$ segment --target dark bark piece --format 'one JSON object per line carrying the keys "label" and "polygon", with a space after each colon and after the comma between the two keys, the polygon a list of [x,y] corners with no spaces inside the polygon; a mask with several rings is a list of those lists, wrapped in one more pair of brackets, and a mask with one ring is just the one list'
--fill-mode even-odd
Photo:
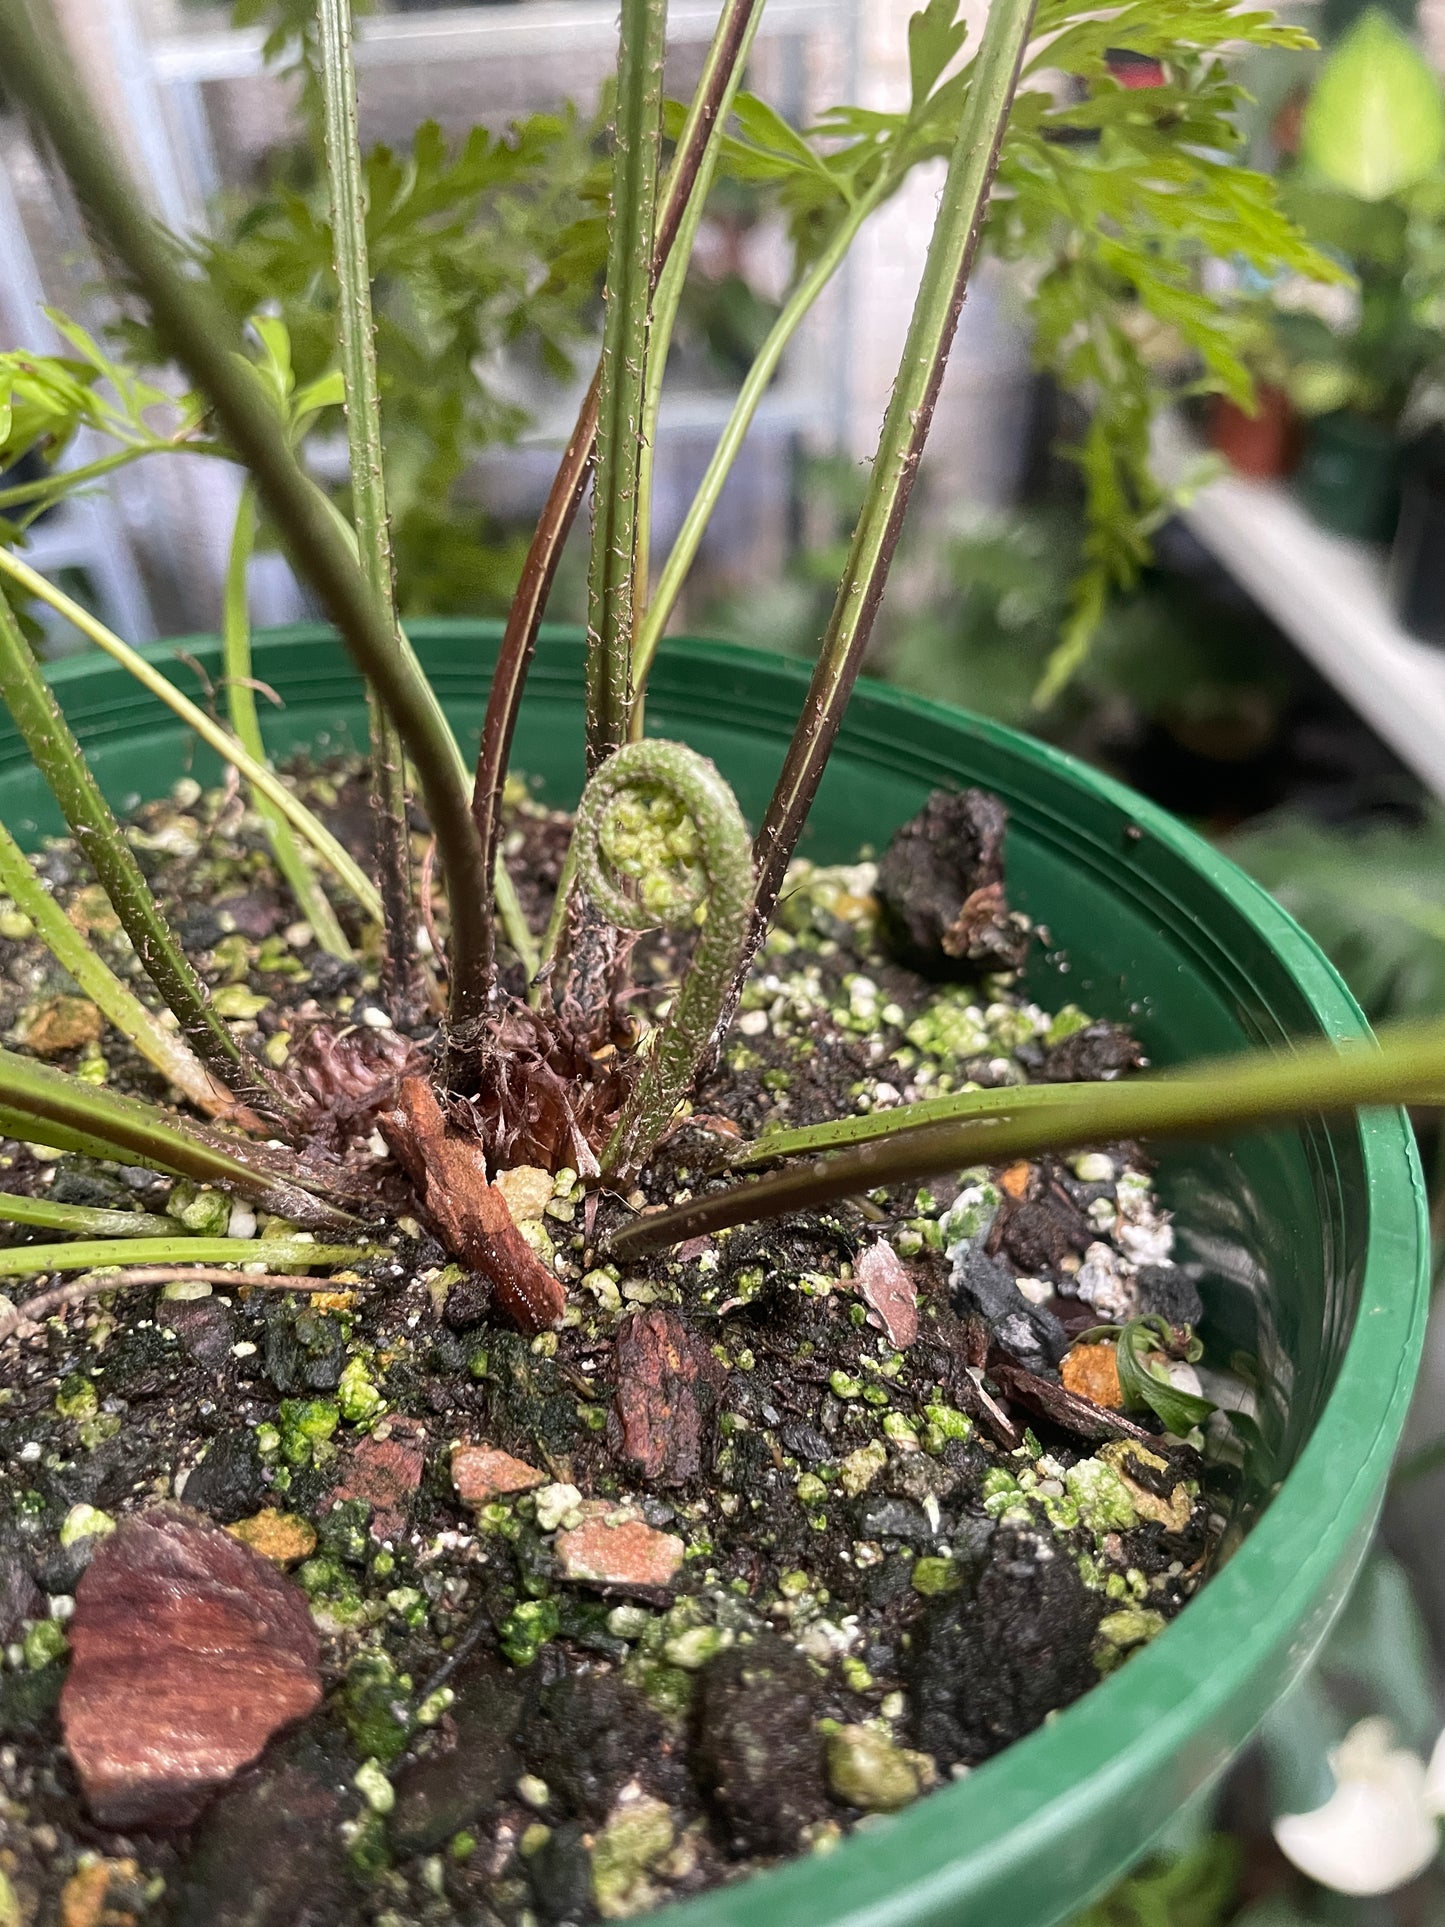
{"label": "dark bark piece", "polygon": [[305,1735],[281,1759],[248,1776],[221,1795],[205,1819],[180,1875],[172,1879],[171,1927],[338,1927],[355,1919],[356,1893],[348,1874],[342,1828],[358,1803],[348,1783],[351,1767],[331,1764]]}
{"label": "dark bark piece", "polygon": [[1009,909],[1004,890],[1003,847],[1008,812],[996,797],[972,788],[962,792],[934,791],[923,810],[895,833],[879,865],[877,892],[884,912],[883,927],[893,947],[907,960],[934,971],[958,975],[1019,968],[1026,958],[1032,934],[1026,920]]}
{"label": "dark bark piece", "polygon": [[1175,1326],[1198,1326],[1204,1315],[1204,1305],[1191,1267],[1168,1263],[1140,1266],[1135,1279],[1141,1313],[1159,1315]]}
{"label": "dark bark piece", "polygon": [[1011,1361],[1000,1359],[990,1365],[990,1374],[1002,1392],[1037,1415],[1050,1419],[1078,1437],[1093,1439],[1131,1438],[1152,1443],[1157,1436],[1121,1412],[1102,1406],[1055,1381],[1030,1372]]}
{"label": "dark bark piece", "polygon": [[696,1477],[710,1457],[710,1423],[724,1375],[707,1346],[674,1311],[654,1309],[633,1314],[620,1325],[616,1342],[617,1385],[614,1410],[609,1423],[609,1443],[648,1483],[679,1486]]}
{"label": "dark bark piece", "polygon": [[641,1693],[612,1673],[575,1672],[551,1684],[539,1684],[529,1705],[521,1739],[530,1770],[539,1775],[567,1809],[593,1825],[602,1823],[624,1784],[635,1776],[647,1780],[655,1766],[664,1734],[660,1720]]}
{"label": "dark bark piece", "polygon": [[25,1621],[43,1617],[47,1609],[47,1603],[24,1561],[16,1551],[6,1548],[0,1550],[0,1645],[8,1645],[18,1637]]}
{"label": "dark bark piece", "polygon": [[1042,1181],[1031,1183],[1029,1191],[1023,1198],[1005,1197],[991,1227],[986,1248],[991,1256],[1003,1252],[1016,1268],[1016,1275],[1039,1276],[1056,1273],[1064,1258],[1084,1253],[1097,1234],[1071,1198],[1056,1184]]}
{"label": "dark bark piece", "polygon": [[1034,1074],[1036,1081],[1047,1082],[1109,1081],[1144,1067],[1147,1061],[1141,1046],[1126,1027],[1101,1020],[1073,1033],[1042,1052],[1041,1061]]}
{"label": "dark bark piece", "polygon": [[378,1124],[391,1149],[412,1180],[422,1207],[451,1253],[493,1283],[495,1309],[528,1336],[559,1326],[566,1306],[561,1282],[541,1263],[516,1226],[502,1193],[487,1180],[484,1150],[477,1138],[450,1131],[432,1088],[425,1078],[410,1075],[401,1082],[396,1109],[379,1115]]}
{"label": "dark bark piece", "polygon": [[225,1526],[252,1515],[263,1503],[268,1492],[265,1469],[254,1431],[247,1425],[221,1431],[211,1442],[204,1457],[188,1476],[184,1489],[186,1504]]}
{"label": "dark bark piece", "polygon": [[489,1818],[500,1799],[509,1794],[522,1766],[515,1740],[524,1708],[521,1687],[498,1663],[488,1660],[469,1673],[439,1729],[433,1750],[405,1767],[395,1780],[397,1798],[389,1829],[394,1846],[403,1853],[427,1853],[443,1845],[460,1830]]}
{"label": "dark bark piece", "polygon": [[70,1629],[73,1661],[60,1704],[65,1741],[93,1816],[108,1827],[174,1827],[193,1821],[212,1794],[258,1756],[271,1737],[312,1712],[321,1698],[318,1641],[304,1596],[269,1563],[210,1522],[179,1508],[167,1507],[129,1518],[101,1545],[80,1584]]}
{"label": "dark bark piece", "polygon": [[912,1692],[915,1742],[943,1765],[977,1764],[1037,1727],[1051,1711],[1069,1705],[1099,1680],[1091,1651],[1105,1600],[1085,1587],[1072,1560],[1032,1532],[999,1530],[992,1539],[989,1560],[972,1597],[951,1596],[934,1602],[915,1632],[906,1663]]}
{"label": "dark bark piece", "polygon": [[735,1646],[710,1661],[701,1674],[694,1712],[693,1773],[722,1823],[730,1847],[737,1853],[790,1853],[797,1849],[803,1829],[828,1811],[822,1741],[816,1724],[820,1709],[818,1683],[803,1657],[775,1637],[767,1634],[745,1646]]}

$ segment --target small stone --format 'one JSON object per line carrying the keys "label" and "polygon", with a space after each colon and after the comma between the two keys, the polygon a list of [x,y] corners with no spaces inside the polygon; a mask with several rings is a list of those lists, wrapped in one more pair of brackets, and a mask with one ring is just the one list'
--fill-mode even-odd
{"label": "small stone", "polygon": [[452,1479],[459,1497],[466,1506],[479,1507],[501,1498],[532,1490],[548,1483],[548,1475],[494,1447],[479,1445],[463,1445],[453,1451],[451,1463]]}
{"label": "small stone", "polygon": [[353,1783],[373,1812],[384,1815],[392,1811],[396,1802],[396,1792],[384,1769],[376,1759],[368,1758],[353,1776]]}
{"label": "small stone", "polygon": [[847,1725],[829,1736],[826,1749],[829,1786],[837,1799],[868,1812],[894,1812],[911,1803],[923,1789],[918,1768],[908,1755],[872,1727]]}
{"label": "small stone", "polygon": [[166,1927],[297,1927],[303,1922],[327,1927],[355,1917],[355,1891],[348,1878],[342,1828],[355,1804],[345,1798],[334,1763],[302,1733],[258,1773],[246,1775],[218,1799],[178,1867],[168,1871],[165,1907]]}
{"label": "small stone", "polygon": [[686,1671],[698,1671],[731,1642],[731,1635],[714,1626],[704,1624],[686,1630],[665,1641],[662,1654],[667,1662]]}
{"label": "small stone", "polygon": [[847,1455],[840,1465],[840,1481],[845,1494],[850,1497],[857,1497],[866,1490],[884,1469],[888,1461],[887,1450],[880,1441],[874,1440]]}
{"label": "small stone", "polygon": [[520,1734],[529,1770],[546,1783],[556,1806],[594,1826],[601,1825],[643,1762],[654,1762],[664,1749],[664,1728],[643,1690],[614,1673],[574,1672],[548,1683],[538,1675]]}
{"label": "small stone", "polygon": [[1019,1161],[1010,1165],[998,1175],[998,1188],[1012,1199],[1019,1200],[1026,1195],[1033,1169],[1027,1161]]}
{"label": "small stone", "polygon": [[918,1329],[917,1290],[913,1277],[886,1240],[880,1240],[859,1252],[854,1264],[854,1273],[861,1295],[880,1323],[891,1345],[900,1350],[906,1349],[916,1340]]}
{"label": "small stone", "polygon": [[676,1837],[672,1813],[666,1802],[638,1791],[620,1803],[592,1845],[592,1893],[598,1912],[605,1919],[623,1919],[655,1904],[659,1894],[648,1876],[671,1851]]}
{"label": "small stone", "polygon": [[59,1541],[62,1547],[69,1548],[84,1540],[103,1537],[116,1531],[116,1522],[111,1515],[86,1503],[78,1503],[70,1508],[60,1528]]}
{"label": "small stone", "polygon": [[167,1506],[129,1518],[102,1544],[80,1583],[70,1634],[74,1657],[61,1699],[61,1726],[89,1808],[101,1825],[117,1827],[188,1825],[219,1786],[257,1757],[275,1734],[313,1711],[321,1699],[318,1641],[304,1597],[266,1562],[209,1522]]}
{"label": "small stone", "polygon": [[225,1193],[183,1180],[174,1185],[166,1203],[166,1214],[176,1219],[192,1232],[205,1236],[225,1236],[230,1222],[231,1200]]}
{"label": "small stone", "polygon": [[168,1303],[181,1303],[192,1302],[210,1297],[214,1289],[208,1281],[195,1279],[174,1280],[163,1287],[161,1294],[162,1301]]}
{"label": "small stone", "polygon": [[554,1531],[560,1526],[569,1524],[575,1528],[581,1521],[580,1509],[582,1502],[581,1494],[576,1485],[557,1483],[540,1488],[535,1499],[537,1524],[544,1531]]}
{"label": "small stone", "polygon": [[1115,1346],[1105,1343],[1075,1345],[1063,1359],[1060,1368],[1063,1384],[1067,1390],[1109,1410],[1123,1410],[1124,1400],[1118,1374]]}
{"label": "small stone", "polygon": [[104,1020],[97,1006],[83,997],[62,995],[52,998],[32,1011],[22,1024],[19,1034],[20,1040],[34,1056],[48,1059],[99,1041],[103,1035]]}
{"label": "small stone", "polygon": [[502,1193],[513,1219],[518,1225],[540,1219],[553,1196],[554,1182],[552,1175],[538,1166],[523,1165],[497,1174],[493,1181],[494,1187]]}
{"label": "small stone", "polygon": [[374,1384],[364,1359],[358,1356],[350,1358],[341,1373],[337,1387],[338,1403],[342,1417],[349,1423],[357,1425],[370,1424],[386,1411],[386,1401]]}
{"label": "small stone", "polygon": [[252,991],[244,984],[226,984],[215,991],[212,998],[212,1006],[219,1017],[237,1020],[249,1020],[258,1015],[270,1002],[270,998],[261,993]]}
{"label": "small stone", "polygon": [[392,1542],[405,1531],[413,1498],[421,1483],[425,1463],[424,1454],[425,1429],[416,1421],[393,1416],[389,1422],[389,1435],[384,1439],[373,1434],[361,1440],[348,1455],[340,1484],[329,1495],[330,1504],[360,1499],[373,1508],[369,1535],[378,1542]]}
{"label": "small stone", "polygon": [[1106,1615],[1100,1620],[1098,1630],[1101,1637],[1114,1647],[1124,1649],[1149,1642],[1162,1631],[1165,1623],[1162,1615],[1155,1610],[1135,1607],[1128,1607]]}
{"label": "small stone", "polygon": [[165,1316],[166,1325],[174,1331],[183,1349],[198,1363],[214,1371],[222,1368],[230,1357],[235,1335],[233,1313],[215,1297],[175,1302]]}
{"label": "small stone", "polygon": [[558,1534],[555,1547],[564,1577],[588,1584],[643,1592],[668,1587],[681,1566],[685,1551],[684,1541],[674,1535],[648,1527],[632,1509],[601,1501],[583,1503],[583,1524]]}
{"label": "small stone", "polygon": [[229,1534],[274,1565],[285,1567],[310,1556],[317,1544],[317,1534],[308,1522],[299,1516],[268,1508],[226,1527]]}
{"label": "small stone", "polygon": [[60,1896],[60,1927],[100,1927],[105,1912],[110,1886],[110,1868],[105,1861],[96,1861],[80,1869],[67,1880]]}

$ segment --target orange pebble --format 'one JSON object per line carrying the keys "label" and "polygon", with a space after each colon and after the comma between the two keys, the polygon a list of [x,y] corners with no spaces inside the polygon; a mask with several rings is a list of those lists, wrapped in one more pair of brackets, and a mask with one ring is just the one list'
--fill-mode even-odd
{"label": "orange pebble", "polygon": [[1117,1369],[1115,1349],[1113,1345],[1102,1343],[1076,1345],[1062,1360],[1061,1374],[1065,1389],[1106,1409],[1122,1410],[1124,1402]]}

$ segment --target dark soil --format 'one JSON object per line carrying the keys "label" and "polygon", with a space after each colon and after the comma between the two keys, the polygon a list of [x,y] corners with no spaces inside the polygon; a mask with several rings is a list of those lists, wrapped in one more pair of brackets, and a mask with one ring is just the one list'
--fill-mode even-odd
{"label": "dark soil", "polygon": [[[467,1274],[404,1212],[383,1256],[302,1299],[249,1279],[92,1299],[0,1352],[0,1919],[241,1927],[585,1922],[637,1913],[798,1852],[822,1851],[868,1813],[895,1810],[1028,1732],[1151,1639],[1202,1582],[1215,1532],[1200,1455],[1144,1412],[1102,1410],[1072,1368],[1080,1333],[1156,1310],[1181,1326],[1201,1316],[1194,1278],[1171,1261],[1171,1230],[1139,1156],[1120,1146],[870,1198],[692,1243],[627,1272],[597,1262],[591,1240],[623,1206],[605,1202],[596,1227],[574,1172],[527,1169],[505,1181],[513,1216],[567,1289],[565,1326],[531,1339],[493,1323],[487,1281]],[[1029,933],[1003,899],[995,806],[969,806],[990,871],[965,918],[968,879],[927,874],[929,838],[891,860],[892,928],[904,930],[908,966],[884,950],[873,865],[796,872],[720,1066],[630,1199],[630,1211],[710,1182],[741,1138],[975,1083],[1120,1075],[1142,1061],[1132,1037],[1072,1009],[1044,1014],[978,960],[1018,959]],[[267,1551],[304,1595],[322,1640],[323,1704],[218,1792],[197,1821],[119,1834],[93,1820],[64,1745],[56,1708],[68,1663],[65,1628],[91,1558],[128,1516],[177,1502]],[[137,844],[225,1013],[280,1064],[321,1021],[382,1032],[372,965],[340,966],[310,944],[239,801],[186,786],[137,817]],[[177,1216],[264,1238],[272,1226],[156,1174],[2,1143],[0,1189]],[[0,905],[0,1030],[54,1043],[55,1000],[75,991]],[[515,807],[507,845],[530,915],[540,925],[565,838],[560,818]],[[165,1094],[125,1041],[109,1035],[56,1050],[53,1061],[149,1096]],[[127,951],[68,845],[42,859],[58,897],[118,961]],[[916,1303],[916,1337],[898,1346],[859,1277],[886,1242]],[[354,770],[297,779],[359,847],[367,825]],[[675,961],[663,944],[638,951],[639,1015],[669,990]],[[521,1463],[513,1490],[476,1483],[498,1453]]]}

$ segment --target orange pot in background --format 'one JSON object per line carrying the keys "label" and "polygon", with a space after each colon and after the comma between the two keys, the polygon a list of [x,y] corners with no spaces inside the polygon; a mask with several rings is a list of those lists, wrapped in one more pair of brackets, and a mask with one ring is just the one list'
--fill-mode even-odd
{"label": "orange pot in background", "polygon": [[1262,382],[1256,386],[1256,413],[1251,417],[1225,395],[1211,397],[1207,428],[1209,444],[1241,475],[1260,480],[1284,479],[1293,472],[1300,458],[1302,442],[1301,426],[1285,391]]}

